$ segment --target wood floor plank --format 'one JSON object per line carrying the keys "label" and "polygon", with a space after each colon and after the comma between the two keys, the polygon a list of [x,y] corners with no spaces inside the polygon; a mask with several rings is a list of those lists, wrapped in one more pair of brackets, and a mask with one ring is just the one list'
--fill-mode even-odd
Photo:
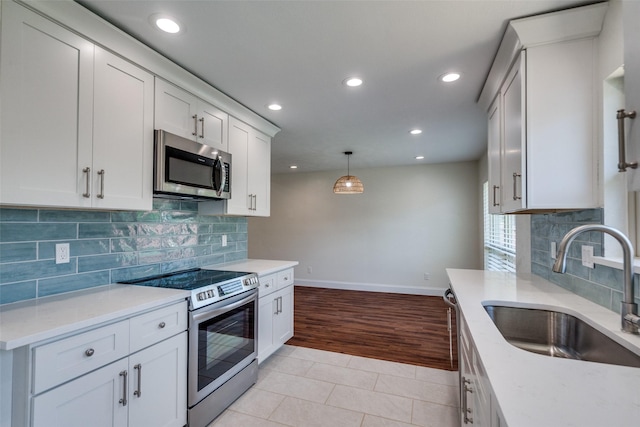
{"label": "wood floor plank", "polygon": [[289,340],[287,344],[325,350],[360,356],[449,370],[457,370],[457,348],[455,322],[455,311],[453,315],[453,367],[449,355],[449,334],[447,326],[447,308],[441,297],[373,292],[352,291],[296,286],[294,296],[294,337]]}

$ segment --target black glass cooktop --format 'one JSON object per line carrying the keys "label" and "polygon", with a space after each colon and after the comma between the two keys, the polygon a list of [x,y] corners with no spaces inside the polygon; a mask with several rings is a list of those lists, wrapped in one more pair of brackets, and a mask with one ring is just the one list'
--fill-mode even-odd
{"label": "black glass cooktop", "polygon": [[227,271],[198,269],[191,269],[167,274],[120,282],[118,283],[137,285],[177,289],[188,290],[192,290],[213,284],[217,284],[245,276],[251,273]]}

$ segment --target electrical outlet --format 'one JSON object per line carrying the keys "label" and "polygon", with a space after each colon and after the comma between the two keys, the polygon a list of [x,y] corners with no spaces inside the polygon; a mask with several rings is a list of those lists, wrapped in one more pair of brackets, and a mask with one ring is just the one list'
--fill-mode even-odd
{"label": "electrical outlet", "polygon": [[424,280],[426,281],[430,280],[430,274],[428,273],[424,273]]}
{"label": "electrical outlet", "polygon": [[307,267],[307,272],[308,274],[312,274],[312,267],[310,266]]}
{"label": "electrical outlet", "polygon": [[584,245],[581,247],[582,253],[582,265],[586,267],[594,269],[593,268],[595,267],[593,262],[594,250],[593,246]]}
{"label": "electrical outlet", "polygon": [[222,247],[226,247],[228,245],[227,236],[228,235],[222,235]]}
{"label": "electrical outlet", "polygon": [[556,259],[557,257],[557,250],[556,243],[555,241],[551,241],[550,244],[550,255],[552,259]]}
{"label": "electrical outlet", "polygon": [[56,264],[67,263],[71,262],[70,261],[70,247],[69,243],[60,243],[62,244],[57,244],[55,245],[56,253]]}

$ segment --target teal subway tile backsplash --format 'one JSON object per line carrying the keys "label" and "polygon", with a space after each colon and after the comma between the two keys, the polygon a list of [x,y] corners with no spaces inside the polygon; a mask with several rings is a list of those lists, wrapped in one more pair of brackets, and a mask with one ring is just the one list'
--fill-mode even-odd
{"label": "teal subway tile backsplash", "polygon": [[[551,214],[539,214],[531,216],[531,267],[532,273],[540,276],[572,292],[614,311],[619,312],[622,298],[622,274],[620,270],[597,264],[594,269],[582,266],[581,259],[581,248],[583,244],[594,246],[594,255],[599,256],[604,253],[604,238],[602,233],[596,232],[584,233],[577,236],[568,251],[567,272],[563,274],[554,273],[551,269],[554,261],[550,252],[550,245],[553,240],[558,244],[564,235],[574,227],[586,224],[604,224],[603,209],[589,209],[580,211]],[[640,303],[640,295],[638,291],[639,276],[635,274],[636,292],[636,303]]]}
{"label": "teal subway tile backsplash", "polygon": [[[154,200],[154,209],[148,212],[126,211],[110,212],[106,211],[0,208],[0,304],[30,299],[179,270],[245,259],[247,255],[247,218],[241,217],[199,216],[197,203],[166,200]],[[55,264],[55,247],[57,243],[70,243],[70,263]],[[222,247],[222,234],[227,234],[228,246]]]}

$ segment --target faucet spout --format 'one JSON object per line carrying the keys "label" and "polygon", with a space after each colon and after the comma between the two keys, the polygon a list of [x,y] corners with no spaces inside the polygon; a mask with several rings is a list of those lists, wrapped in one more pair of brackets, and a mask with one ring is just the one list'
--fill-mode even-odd
{"label": "faucet spout", "polygon": [[596,224],[589,224],[577,227],[571,230],[564,236],[559,245],[557,257],[552,269],[556,273],[566,273],[566,261],[568,248],[576,237],[580,234],[584,232],[596,231],[611,235],[621,244],[623,251],[623,299],[621,303],[621,318],[622,330],[629,333],[638,334],[640,322],[640,316],[638,316],[638,308],[634,301],[634,288],[633,283],[632,260],[634,252],[633,246],[629,239],[621,232],[614,228],[608,226]]}

